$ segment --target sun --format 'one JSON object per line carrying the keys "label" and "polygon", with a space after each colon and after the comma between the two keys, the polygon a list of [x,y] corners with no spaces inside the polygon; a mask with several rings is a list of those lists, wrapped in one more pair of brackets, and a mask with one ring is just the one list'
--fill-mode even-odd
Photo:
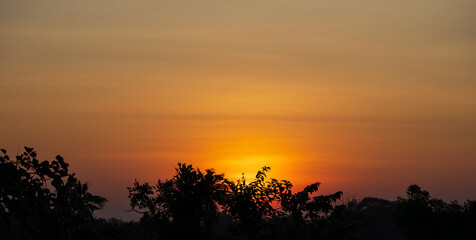
{"label": "sun", "polygon": [[295,159],[296,157],[289,144],[276,136],[262,132],[256,132],[239,131],[228,133],[220,140],[212,142],[203,149],[203,161],[201,165],[206,167],[213,168],[219,173],[225,173],[225,177],[231,180],[235,180],[239,179],[244,175],[246,179],[251,180],[255,178],[257,172],[265,166],[272,168],[267,175],[269,177],[281,179],[290,175],[290,169],[294,167],[291,159]]}
{"label": "sun", "polygon": [[246,179],[253,179],[256,175],[257,171],[261,170],[262,167],[265,166],[271,167],[271,170],[267,177],[272,177],[277,175],[275,170],[282,169],[285,159],[283,156],[273,155],[268,155],[264,154],[262,155],[238,156],[234,157],[226,158],[217,162],[216,161],[217,169],[223,170],[223,171],[230,180],[235,180],[240,178],[244,175]]}

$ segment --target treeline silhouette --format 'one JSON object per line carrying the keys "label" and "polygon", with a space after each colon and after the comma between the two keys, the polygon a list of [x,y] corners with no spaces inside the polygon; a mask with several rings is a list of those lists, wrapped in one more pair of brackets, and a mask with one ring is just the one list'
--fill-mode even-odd
{"label": "treeline silhouette", "polygon": [[159,180],[154,184],[134,182],[132,186],[128,187],[131,210],[141,214],[140,220],[127,222],[117,219],[105,219],[94,217],[93,212],[102,207],[106,199],[89,193],[88,186],[77,179],[74,173],[70,173],[66,162],[58,155],[54,161],[39,161],[36,152],[31,148],[25,147],[25,152],[11,160],[5,150],[1,148],[0,165],[0,239],[208,239],[279,239],[476,239],[476,201],[459,202],[455,201],[448,203],[431,197],[429,193],[416,185],[409,186],[405,197],[398,197],[396,201],[391,201],[369,197],[359,200],[340,201],[343,192],[326,195],[317,195],[320,183],[312,183],[299,192],[293,192],[292,182],[266,177],[271,168],[263,167],[251,181],[244,177],[233,182],[211,169],[203,171],[190,165],[179,163],[174,176],[167,180]]}

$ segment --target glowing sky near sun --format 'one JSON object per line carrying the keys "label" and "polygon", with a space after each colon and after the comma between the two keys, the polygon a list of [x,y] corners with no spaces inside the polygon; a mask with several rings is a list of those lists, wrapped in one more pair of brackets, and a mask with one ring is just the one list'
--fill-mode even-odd
{"label": "glowing sky near sun", "polygon": [[263,165],[271,166],[272,177],[291,180],[298,188],[317,180],[322,182],[322,193],[342,190],[347,197],[375,196],[391,199],[403,194],[407,185],[417,183],[434,195],[449,200],[476,199],[476,45],[476,0],[307,1],[262,0],[218,1],[214,0],[186,1],[182,0],[152,1],[0,1],[0,146],[14,156],[24,145],[35,147],[41,159],[52,159],[57,154],[63,155],[80,178],[90,183],[93,192],[110,199],[100,216],[128,218],[127,187],[135,180],[151,181],[172,176],[177,161],[191,163],[203,169],[212,167],[233,179],[244,173],[249,177]]}

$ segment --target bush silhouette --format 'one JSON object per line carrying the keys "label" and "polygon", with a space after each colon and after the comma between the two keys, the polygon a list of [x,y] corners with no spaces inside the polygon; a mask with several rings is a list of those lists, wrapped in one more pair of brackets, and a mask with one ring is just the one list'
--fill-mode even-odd
{"label": "bush silhouette", "polygon": [[31,148],[25,147],[25,152],[13,160],[6,154],[6,150],[1,149],[3,156],[0,156],[0,230],[7,238],[16,239],[76,239],[85,238],[91,236],[90,225],[93,220],[93,211],[98,210],[107,200],[88,192],[88,186],[77,179],[74,173],[69,172],[68,165],[61,156],[57,156],[52,162],[38,160],[36,152]]}

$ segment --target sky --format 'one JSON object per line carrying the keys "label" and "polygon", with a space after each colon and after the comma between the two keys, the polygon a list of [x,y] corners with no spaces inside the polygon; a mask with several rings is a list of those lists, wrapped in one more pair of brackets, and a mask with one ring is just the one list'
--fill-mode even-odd
{"label": "sky", "polygon": [[126,187],[133,184],[134,179],[151,182],[172,177],[177,162],[185,162],[203,169],[212,168],[232,179],[239,178],[243,172],[249,178],[264,165],[271,167],[271,177],[290,180],[297,190],[315,181],[321,182],[320,194],[344,191],[344,200],[372,196],[395,200],[396,196],[404,196],[407,185],[418,184],[435,197],[450,200],[476,199],[476,28],[476,0],[387,0],[338,1],[282,0],[199,1],[169,0],[114,1],[110,0],[58,1],[12,1],[0,0],[0,148],[5,148],[11,156],[21,153],[23,146],[35,147],[40,159],[51,159],[61,154],[80,179],[89,183],[92,192],[110,200],[97,216],[137,219],[129,210]]}

